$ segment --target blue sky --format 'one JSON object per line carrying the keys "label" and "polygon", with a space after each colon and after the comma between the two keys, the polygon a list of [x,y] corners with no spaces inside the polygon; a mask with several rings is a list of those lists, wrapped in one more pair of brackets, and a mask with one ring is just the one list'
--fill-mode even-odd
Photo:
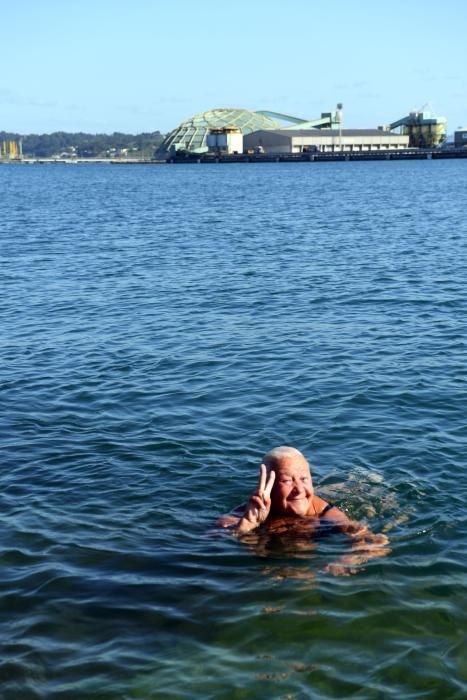
{"label": "blue sky", "polygon": [[335,108],[336,102],[343,101],[345,128],[376,127],[429,103],[435,113],[448,118],[448,133],[467,122],[467,3],[462,0],[412,0],[381,2],[336,0],[326,3],[310,0],[170,0],[18,0],[2,4],[0,16],[0,130],[28,133],[64,131],[109,132],[168,131],[190,115],[216,107],[239,107],[280,111],[311,119]]}

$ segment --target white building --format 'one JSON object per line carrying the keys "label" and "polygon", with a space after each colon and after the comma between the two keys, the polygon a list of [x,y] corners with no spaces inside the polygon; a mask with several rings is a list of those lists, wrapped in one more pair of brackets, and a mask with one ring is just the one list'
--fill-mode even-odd
{"label": "white building", "polygon": [[317,150],[324,152],[336,152],[340,151],[353,152],[358,152],[376,150],[391,150],[408,148],[409,136],[395,133],[386,130],[376,129],[308,129],[267,129],[257,131],[244,135],[243,140],[244,152],[253,151],[257,149],[263,149],[265,153],[299,153]]}
{"label": "white building", "polygon": [[235,127],[221,127],[219,128],[211,128],[207,136],[207,146],[210,151],[226,154],[243,153],[243,136],[241,130]]}

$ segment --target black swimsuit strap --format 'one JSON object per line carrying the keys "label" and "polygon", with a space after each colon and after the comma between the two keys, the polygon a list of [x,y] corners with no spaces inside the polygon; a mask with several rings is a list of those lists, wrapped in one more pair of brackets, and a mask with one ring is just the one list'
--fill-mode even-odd
{"label": "black swimsuit strap", "polygon": [[319,516],[320,517],[321,517],[327,512],[336,506],[333,505],[335,504],[331,504],[329,502],[321,512]]}

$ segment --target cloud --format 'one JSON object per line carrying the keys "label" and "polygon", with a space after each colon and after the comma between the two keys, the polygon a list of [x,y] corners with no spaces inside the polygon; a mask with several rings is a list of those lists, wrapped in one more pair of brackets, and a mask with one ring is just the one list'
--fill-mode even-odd
{"label": "cloud", "polygon": [[53,108],[57,108],[58,104],[54,101],[47,101],[25,96],[19,92],[8,87],[0,86],[0,99],[4,106],[25,107],[43,108],[48,109]]}
{"label": "cloud", "polygon": [[142,107],[138,104],[121,104],[116,106],[118,110],[129,113],[133,115],[154,117],[160,115],[160,110],[153,109],[149,109]]}
{"label": "cloud", "polygon": [[459,74],[458,75],[451,73],[443,73],[435,70],[431,70],[416,68],[411,71],[416,76],[421,77],[424,81],[432,83],[433,82],[438,82],[443,83],[455,81],[458,82],[462,82],[463,76]]}
{"label": "cloud", "polygon": [[21,96],[15,91],[10,88],[6,87],[0,86],[0,99],[4,104],[17,106],[23,103]]}
{"label": "cloud", "polygon": [[362,100],[378,100],[382,99],[382,95],[381,94],[376,92],[367,91],[365,92],[360,92],[355,94],[355,97]]}
{"label": "cloud", "polygon": [[361,80],[357,81],[353,81],[345,83],[336,83],[333,85],[333,89],[338,90],[356,90],[364,88],[369,88],[370,84],[368,81]]}
{"label": "cloud", "polygon": [[25,104],[30,107],[35,107],[49,109],[55,109],[60,105],[55,101],[47,101],[39,100],[32,98],[25,98]]}

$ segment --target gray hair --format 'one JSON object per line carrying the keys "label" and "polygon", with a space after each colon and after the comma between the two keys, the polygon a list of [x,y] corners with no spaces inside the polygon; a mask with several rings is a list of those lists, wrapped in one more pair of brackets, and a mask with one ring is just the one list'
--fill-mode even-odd
{"label": "gray hair", "polygon": [[289,446],[278,446],[269,451],[263,458],[264,463],[268,468],[273,463],[279,460],[284,457],[295,457],[299,456],[306,460],[304,456],[300,451],[293,447]]}

